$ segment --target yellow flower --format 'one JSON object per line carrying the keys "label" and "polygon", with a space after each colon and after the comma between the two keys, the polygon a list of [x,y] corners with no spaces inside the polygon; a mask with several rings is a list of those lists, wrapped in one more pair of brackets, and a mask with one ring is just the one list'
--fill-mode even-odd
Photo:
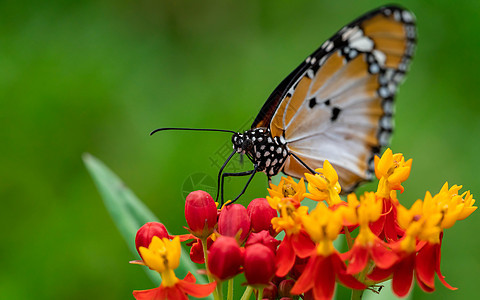
{"label": "yellow flower", "polygon": [[338,208],[342,210],[344,218],[351,224],[367,225],[371,222],[375,222],[381,216],[383,205],[383,201],[377,198],[374,192],[366,192],[360,196],[360,200],[358,200],[356,195],[352,193],[347,196],[348,205]]}
{"label": "yellow flower", "polygon": [[180,240],[178,236],[171,240],[164,238],[161,239],[156,236],[154,236],[148,248],[140,247],[139,250],[142,256],[144,264],[153,270],[157,271],[162,276],[162,286],[167,287],[174,286],[179,279],[175,276],[174,271],[179,265],[179,261],[181,252]]}
{"label": "yellow flower", "polygon": [[458,193],[462,186],[453,185],[449,190],[448,183],[445,183],[439,193],[433,197],[427,192],[425,199],[425,201],[431,211],[436,211],[442,215],[442,220],[440,226],[444,229],[452,227],[457,220],[462,220],[469,216],[477,207],[473,206],[475,201],[469,191],[466,192],[460,195]]}
{"label": "yellow flower", "polygon": [[313,241],[317,243],[317,254],[320,255],[327,256],[334,252],[333,242],[338,236],[343,226],[341,210],[331,210],[321,201],[309,215],[302,215],[302,222],[305,229]]}
{"label": "yellow flower", "polygon": [[308,191],[311,193],[306,193],[305,196],[313,200],[318,201],[326,201],[329,206],[332,206],[343,202],[338,195],[341,191],[341,187],[338,181],[338,176],[335,170],[331,164],[326,160],[324,163],[323,168],[316,169],[317,174],[313,174],[305,173],[308,183]]}
{"label": "yellow flower", "polygon": [[380,180],[378,185],[377,194],[382,197],[386,198],[390,197],[391,190],[400,190],[402,193],[404,189],[401,183],[405,181],[409,177],[412,163],[412,158],[406,161],[403,155],[399,153],[395,154],[392,153],[391,149],[388,148],[384,153],[380,159],[377,155],[374,160],[375,164],[375,171],[376,177]]}
{"label": "yellow flower", "polygon": [[405,235],[400,244],[401,249],[408,253],[413,253],[416,249],[416,243],[417,239],[427,241],[433,244],[436,244],[440,242],[440,234],[442,230],[439,226],[439,223],[441,219],[441,214],[432,212],[429,213],[425,212],[425,203],[421,200],[417,200],[410,209],[408,209],[401,205],[397,205],[397,212],[398,224],[405,229]]}
{"label": "yellow flower", "polygon": [[276,217],[271,220],[274,229],[278,232],[285,230],[287,235],[295,234],[299,233],[302,227],[301,217],[308,214],[308,207],[304,206],[299,207],[297,202],[290,198],[281,198],[276,196],[272,198],[267,198],[272,208],[276,209],[279,213],[280,217]]}
{"label": "yellow flower", "polygon": [[[304,198],[304,194],[306,191],[304,180],[302,177],[298,183],[297,183],[289,176],[286,178],[282,176],[280,183],[277,186],[271,183],[270,185],[270,189],[267,189],[269,192],[271,198],[275,197],[286,198],[291,198],[300,203]],[[269,198],[267,195],[267,199]]]}
{"label": "yellow flower", "polygon": [[401,243],[402,249],[412,252],[415,250],[415,239],[426,241],[432,244],[440,243],[440,233],[445,229],[452,227],[457,220],[462,220],[472,213],[477,208],[473,205],[475,201],[469,191],[461,195],[457,195],[462,186],[453,185],[449,190],[447,182],[436,196],[433,196],[427,190],[424,200],[417,200],[409,210],[401,205],[397,205],[397,219],[400,226],[405,229],[405,238]]}
{"label": "yellow flower", "polygon": [[476,202],[475,201],[472,194],[470,194],[470,191],[466,191],[468,192],[465,192],[461,195],[459,200],[464,204],[462,209],[459,215],[457,220],[463,220],[467,217],[477,209],[477,207],[472,205]]}

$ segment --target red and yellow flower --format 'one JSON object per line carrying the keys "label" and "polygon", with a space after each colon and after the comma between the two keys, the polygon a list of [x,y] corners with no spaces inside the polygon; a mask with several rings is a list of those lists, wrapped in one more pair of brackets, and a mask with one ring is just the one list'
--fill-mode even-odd
{"label": "red and yellow flower", "polygon": [[343,227],[343,218],[341,210],[331,210],[321,201],[310,214],[302,216],[302,221],[306,231],[316,244],[316,250],[311,256],[302,274],[298,279],[290,292],[294,294],[301,294],[311,290],[315,299],[332,299],[335,290],[336,280],[338,280],[346,286],[353,289],[364,289],[367,287],[351,275],[346,273],[346,266],[339,254],[333,245],[333,242],[338,236]]}
{"label": "red and yellow flower", "polygon": [[351,250],[341,255],[343,260],[348,260],[349,264],[347,270],[347,274],[357,274],[366,268],[371,259],[376,265],[382,268],[388,268],[392,266],[397,259],[397,255],[388,247],[388,245],[372,232],[369,225],[380,218],[383,206],[383,202],[372,192],[368,192],[361,196],[359,201],[355,194],[348,195],[348,206],[341,208],[345,219],[351,224],[359,224],[359,231]]}
{"label": "red and yellow flower", "polygon": [[161,239],[154,235],[148,248],[142,246],[138,248],[143,259],[142,263],[151,269],[158,272],[162,278],[162,282],[160,286],[156,288],[148,290],[134,291],[133,294],[137,300],[165,300],[170,299],[187,300],[189,295],[196,297],[206,297],[212,293],[216,286],[215,282],[203,285],[195,283],[195,279],[190,272],[183,280],[176,277],[174,271],[179,266],[179,262],[181,250],[179,237],[175,237],[172,241],[165,237]]}

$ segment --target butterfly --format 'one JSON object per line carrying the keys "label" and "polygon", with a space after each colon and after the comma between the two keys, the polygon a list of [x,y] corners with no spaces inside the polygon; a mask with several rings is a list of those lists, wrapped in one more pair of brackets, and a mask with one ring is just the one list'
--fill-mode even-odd
{"label": "butterfly", "polygon": [[[233,151],[219,170],[218,185],[223,203],[224,178],[230,176],[249,176],[247,183],[241,192],[232,202],[236,201],[245,191],[256,173],[261,172],[265,173],[269,179],[280,172],[296,178],[302,178],[306,172],[315,173],[314,169],[321,167],[327,159],[338,173],[343,192],[353,191],[359,183],[372,179],[374,157],[388,144],[393,130],[394,96],[407,71],[415,49],[416,41],[415,19],[411,12],[398,6],[384,6],[367,13],[345,26],[323,44],[309,56],[275,88],[264,104],[249,130],[242,132],[212,129],[202,129],[212,131],[224,131],[232,133]],[[236,153],[244,155],[253,163],[253,170],[237,173],[227,173],[223,172],[227,164]]]}

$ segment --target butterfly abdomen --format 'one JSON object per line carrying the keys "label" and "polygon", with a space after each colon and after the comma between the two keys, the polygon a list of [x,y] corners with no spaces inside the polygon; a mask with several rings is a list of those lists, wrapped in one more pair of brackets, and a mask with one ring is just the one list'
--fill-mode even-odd
{"label": "butterfly abdomen", "polygon": [[263,127],[246,130],[244,133],[235,133],[232,138],[233,147],[237,153],[246,154],[257,167],[257,171],[263,172],[269,176],[277,175],[282,168],[289,154],[285,140],[281,137],[272,137],[270,129]]}

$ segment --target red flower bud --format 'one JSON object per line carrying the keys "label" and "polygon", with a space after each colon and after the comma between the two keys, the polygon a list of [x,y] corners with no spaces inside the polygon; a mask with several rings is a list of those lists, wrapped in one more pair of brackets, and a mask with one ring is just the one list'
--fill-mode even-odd
{"label": "red flower bud", "polygon": [[280,241],[271,236],[268,231],[264,230],[263,231],[256,233],[251,233],[248,238],[245,244],[245,247],[248,247],[254,244],[258,243],[268,247],[275,255],[277,247],[280,243]]}
{"label": "red flower bud", "polygon": [[240,247],[237,242],[235,238],[231,237],[224,236],[220,236],[213,244],[208,252],[208,270],[215,278],[217,280],[223,281],[233,277],[239,273],[243,261],[241,252]]}
{"label": "red flower bud", "polygon": [[[196,263],[201,264],[205,263],[205,257],[204,255],[202,241],[201,243],[200,239],[197,239],[193,242],[189,244],[191,245],[190,252],[190,257],[192,261],[192,262]],[[207,249],[211,249],[210,248],[213,243],[213,240],[209,237],[207,240]]]}
{"label": "red flower bud", "polygon": [[252,201],[248,204],[247,210],[248,214],[251,219],[251,226],[253,232],[259,232],[263,230],[267,230],[273,234],[276,232],[273,229],[271,221],[272,218],[277,217],[277,211],[271,207],[266,198],[257,198]]}
{"label": "red flower bud", "polygon": [[161,223],[157,222],[148,222],[141,227],[136,234],[135,241],[137,252],[141,255],[138,247],[143,247],[148,248],[151,242],[153,237],[156,236],[160,238],[169,238],[169,236],[165,226]]}
{"label": "red flower bud", "polygon": [[239,236],[239,243],[242,244],[245,240],[249,233],[250,229],[250,218],[245,207],[239,204],[230,204],[232,205],[225,206],[220,213],[218,224],[218,231],[221,235],[233,237],[236,237],[239,232],[241,232]]}
{"label": "red flower bud", "polygon": [[268,286],[265,287],[263,291],[263,300],[267,299],[270,300],[276,300],[277,298],[277,291],[278,289],[276,285],[271,282],[269,282]]}
{"label": "red flower bud", "polygon": [[268,285],[268,284],[275,274],[275,256],[273,252],[267,247],[261,244],[255,244],[250,246],[245,250],[244,263],[244,273],[248,284],[251,285]]}
{"label": "red flower bud", "polygon": [[278,287],[278,292],[280,297],[293,297],[293,296],[290,292],[295,283],[295,280],[291,279],[287,279],[282,281],[281,281]]}
{"label": "red flower bud", "polygon": [[215,226],[217,223],[217,209],[214,201],[212,197],[206,192],[199,190],[190,193],[186,198],[185,207],[185,217],[191,233],[199,238],[205,238],[212,234]]}

